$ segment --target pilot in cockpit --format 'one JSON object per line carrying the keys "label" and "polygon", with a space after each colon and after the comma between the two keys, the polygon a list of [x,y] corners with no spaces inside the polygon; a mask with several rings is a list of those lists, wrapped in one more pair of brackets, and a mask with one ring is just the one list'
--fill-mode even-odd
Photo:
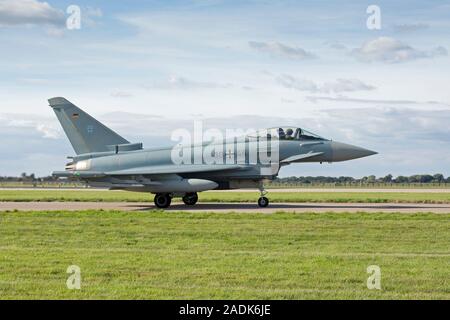
{"label": "pilot in cockpit", "polygon": [[285,132],[284,132],[283,128],[279,128],[278,131],[279,138],[280,140],[284,140],[286,136]]}
{"label": "pilot in cockpit", "polygon": [[293,130],[290,128],[289,127],[286,131],[286,135],[285,139],[288,140],[292,140],[294,139],[293,134]]}

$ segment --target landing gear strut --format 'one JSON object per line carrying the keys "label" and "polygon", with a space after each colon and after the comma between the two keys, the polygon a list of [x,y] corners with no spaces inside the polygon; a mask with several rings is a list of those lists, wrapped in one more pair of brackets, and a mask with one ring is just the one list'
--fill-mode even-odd
{"label": "landing gear strut", "polygon": [[155,205],[159,208],[167,208],[170,206],[171,202],[171,198],[170,194],[166,193],[159,193],[155,195],[154,201]]}
{"label": "landing gear strut", "polygon": [[262,184],[261,184],[259,188],[261,197],[258,200],[258,206],[261,207],[267,207],[269,204],[269,199],[266,197],[264,196],[268,193],[267,192],[264,188]]}
{"label": "landing gear strut", "polygon": [[198,196],[197,193],[186,193],[183,197],[182,199],[185,204],[191,206],[196,204],[198,200]]}

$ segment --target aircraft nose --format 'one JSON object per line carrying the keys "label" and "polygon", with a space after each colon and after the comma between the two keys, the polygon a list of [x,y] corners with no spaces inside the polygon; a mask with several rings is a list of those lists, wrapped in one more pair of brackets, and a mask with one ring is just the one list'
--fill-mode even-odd
{"label": "aircraft nose", "polygon": [[372,155],[377,154],[377,152],[359,147],[352,145],[333,141],[331,145],[332,155],[332,161],[342,161],[360,158]]}

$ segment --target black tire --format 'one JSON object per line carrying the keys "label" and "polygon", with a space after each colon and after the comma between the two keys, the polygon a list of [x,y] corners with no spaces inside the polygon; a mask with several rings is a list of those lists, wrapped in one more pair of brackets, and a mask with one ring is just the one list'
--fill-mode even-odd
{"label": "black tire", "polygon": [[182,199],[185,204],[191,206],[196,204],[198,200],[198,194],[196,193],[187,193]]}
{"label": "black tire", "polygon": [[170,206],[171,202],[171,198],[169,194],[156,194],[154,200],[155,205],[159,208],[167,208]]}
{"label": "black tire", "polygon": [[267,197],[260,197],[258,200],[258,206],[261,207],[267,207],[269,205],[269,201]]}

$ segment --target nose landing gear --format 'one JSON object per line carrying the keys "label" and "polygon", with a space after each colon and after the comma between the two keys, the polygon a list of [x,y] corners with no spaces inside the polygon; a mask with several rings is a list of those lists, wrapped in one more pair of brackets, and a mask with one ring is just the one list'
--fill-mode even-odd
{"label": "nose landing gear", "polygon": [[266,197],[264,196],[268,193],[264,188],[262,184],[261,184],[259,189],[260,191],[260,195],[261,195],[259,199],[258,200],[258,206],[263,208],[268,206],[269,204],[269,199]]}
{"label": "nose landing gear", "polygon": [[267,207],[269,205],[269,201],[267,197],[260,197],[258,200],[258,206],[261,207]]}

